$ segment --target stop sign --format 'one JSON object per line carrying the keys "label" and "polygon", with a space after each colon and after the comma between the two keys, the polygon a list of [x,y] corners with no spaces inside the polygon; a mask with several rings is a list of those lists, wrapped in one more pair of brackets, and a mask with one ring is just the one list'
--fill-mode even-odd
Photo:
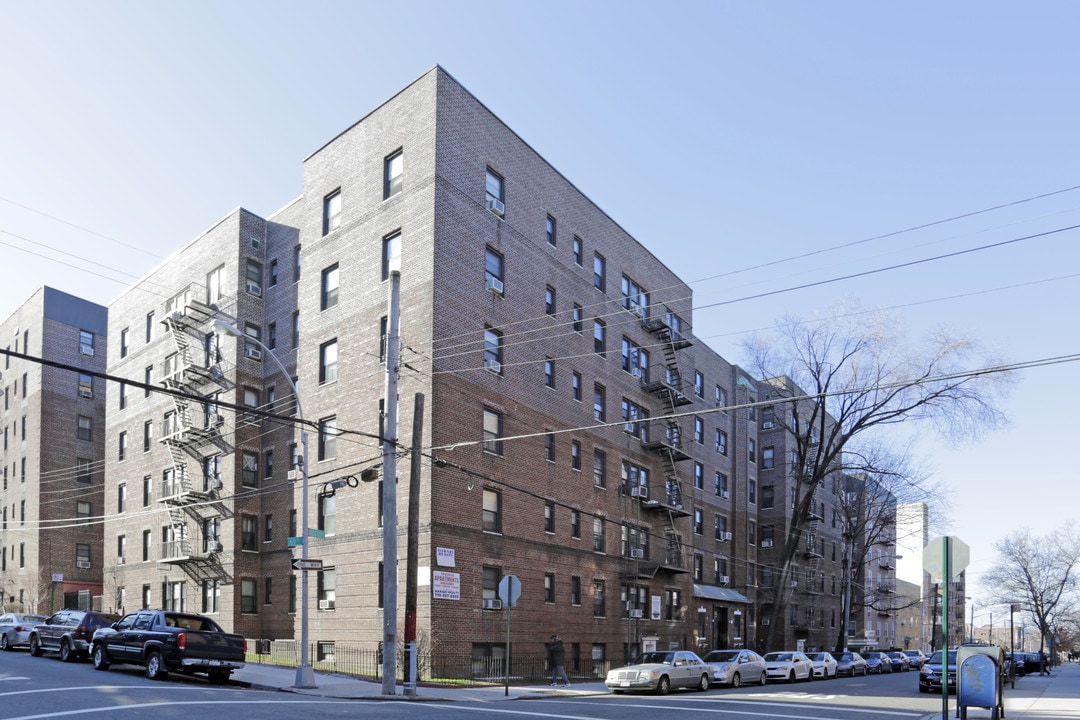
{"label": "stop sign", "polygon": [[511,607],[515,607],[520,596],[521,592],[521,582],[515,575],[506,575],[500,582],[498,588],[498,596],[505,606]]}

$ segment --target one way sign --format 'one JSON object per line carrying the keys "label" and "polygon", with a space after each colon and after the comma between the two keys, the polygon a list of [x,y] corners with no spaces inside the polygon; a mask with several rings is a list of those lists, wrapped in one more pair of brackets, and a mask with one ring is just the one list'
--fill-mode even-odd
{"label": "one way sign", "polygon": [[323,569],[323,563],[321,559],[295,559],[292,565],[295,570],[313,570],[318,571]]}

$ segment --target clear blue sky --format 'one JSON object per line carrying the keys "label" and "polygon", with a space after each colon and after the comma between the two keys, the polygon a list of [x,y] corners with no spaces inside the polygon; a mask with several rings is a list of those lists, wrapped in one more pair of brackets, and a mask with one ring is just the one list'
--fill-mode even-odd
{"label": "clear blue sky", "polygon": [[[694,284],[697,306],[724,303],[695,313],[695,332],[729,360],[742,362],[739,340],[787,312],[812,313],[853,298],[868,306],[896,307],[913,337],[942,326],[979,340],[1011,362],[1077,354],[1078,231],[1068,231],[946,260],[757,300],[734,301],[747,296],[1080,224],[1080,190],[763,269],[748,268],[1080,185],[1077,94],[1080,6],[1074,3],[656,2],[208,2],[0,2],[0,252],[6,273],[0,288],[0,313],[8,315],[42,283],[107,304],[133,280],[239,205],[267,217],[301,192],[301,159],[437,63],[444,67],[594,201],[678,274]],[[952,487],[952,533],[971,545],[973,574],[993,561],[992,543],[1021,526],[1047,533],[1076,516],[1076,463],[1068,453],[1078,402],[1077,363],[1025,370],[1005,406],[1012,426],[961,448],[924,441],[922,463]]]}

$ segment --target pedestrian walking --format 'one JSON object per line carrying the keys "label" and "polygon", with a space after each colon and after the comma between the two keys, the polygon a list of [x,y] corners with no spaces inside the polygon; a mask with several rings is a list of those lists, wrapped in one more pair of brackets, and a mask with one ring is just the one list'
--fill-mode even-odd
{"label": "pedestrian walking", "polygon": [[552,677],[551,686],[554,687],[561,684],[564,687],[570,687],[570,682],[565,670],[565,650],[562,639],[556,634],[552,634],[550,642],[546,643],[547,658],[552,670]]}

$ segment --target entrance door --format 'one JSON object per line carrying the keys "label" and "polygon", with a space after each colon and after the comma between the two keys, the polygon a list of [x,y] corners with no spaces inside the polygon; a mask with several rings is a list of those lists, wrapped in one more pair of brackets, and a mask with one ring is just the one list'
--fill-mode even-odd
{"label": "entrance door", "polygon": [[715,649],[726,649],[731,647],[730,642],[730,629],[728,613],[728,609],[724,607],[714,606],[713,611],[713,620]]}

